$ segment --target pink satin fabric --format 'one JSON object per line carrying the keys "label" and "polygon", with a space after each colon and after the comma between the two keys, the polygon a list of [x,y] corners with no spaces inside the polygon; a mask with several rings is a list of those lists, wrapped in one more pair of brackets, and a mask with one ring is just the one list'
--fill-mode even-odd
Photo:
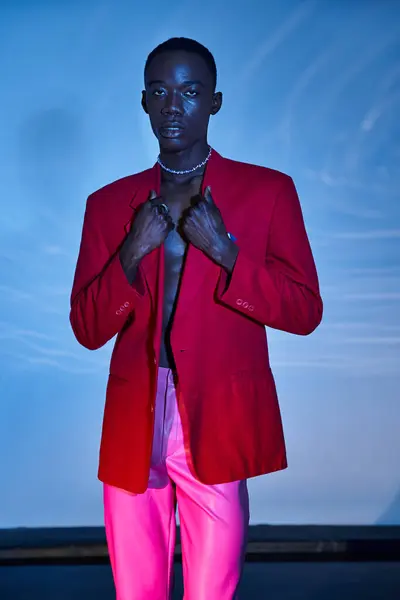
{"label": "pink satin fabric", "polygon": [[155,423],[149,487],[144,494],[132,494],[104,483],[104,513],[107,542],[116,590],[116,600],[170,600],[173,586],[173,564],[176,528],[175,510],[178,504],[181,534],[184,587],[184,600],[238,600],[238,588],[244,562],[249,520],[249,500],[246,480],[210,486],[202,484],[194,477],[188,464],[188,452],[185,448],[182,424],[179,413],[173,370],[160,367],[157,388]]}

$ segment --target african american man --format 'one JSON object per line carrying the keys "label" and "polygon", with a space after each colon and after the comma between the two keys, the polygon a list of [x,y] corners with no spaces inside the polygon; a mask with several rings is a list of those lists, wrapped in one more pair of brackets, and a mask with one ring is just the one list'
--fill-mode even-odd
{"label": "african american man", "polygon": [[237,597],[245,555],[249,518],[248,478],[285,469],[287,462],[282,422],[274,378],[270,367],[266,327],[304,336],[313,332],[322,320],[323,307],[316,270],[294,182],[288,175],[269,168],[225,158],[208,144],[208,121],[221,110],[222,94],[216,91],[217,72],[213,56],[202,44],[186,38],[171,38],[153,50],[145,63],[142,105],[159,145],[159,156],[152,167],[113,182],[91,194],[87,200],[81,242],[71,296],[70,322],[78,342],[90,350],[99,349],[116,335],[108,377],[100,449],[98,477],[103,484],[105,531],[118,600],[165,600],[171,597],[177,508],[180,522],[185,600],[231,600]]}

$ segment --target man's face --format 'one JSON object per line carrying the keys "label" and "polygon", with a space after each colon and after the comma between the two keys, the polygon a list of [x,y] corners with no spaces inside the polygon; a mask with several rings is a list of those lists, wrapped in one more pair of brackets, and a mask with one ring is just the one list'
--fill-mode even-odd
{"label": "man's face", "polygon": [[173,51],[163,53],[155,57],[150,64],[145,76],[145,89],[142,96],[142,106],[149,115],[153,131],[159,142],[161,148],[166,150],[177,151],[190,147],[197,141],[206,140],[209,119],[211,114],[216,114],[221,106],[222,98],[220,93],[214,93],[214,84],[212,75],[203,58],[195,53],[180,51]]}

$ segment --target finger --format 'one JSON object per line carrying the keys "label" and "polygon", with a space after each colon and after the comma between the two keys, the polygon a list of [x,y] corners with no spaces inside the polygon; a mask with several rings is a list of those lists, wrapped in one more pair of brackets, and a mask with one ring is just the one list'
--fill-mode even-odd
{"label": "finger", "polygon": [[182,215],[181,219],[185,226],[191,226],[195,225],[196,222],[197,224],[197,218],[199,215],[198,211],[201,209],[198,207],[191,207],[186,210],[186,212]]}
{"label": "finger", "polygon": [[159,202],[161,199],[161,197],[153,190],[151,190],[148,199],[149,202],[152,207],[156,207]]}
{"label": "finger", "polygon": [[151,190],[150,192],[149,199],[150,201],[156,199],[157,197],[157,192],[156,194],[155,190]]}
{"label": "finger", "polygon": [[181,214],[180,220],[183,222],[190,216],[193,210],[193,207],[191,206],[184,208]]}
{"label": "finger", "polygon": [[162,210],[162,211],[165,216],[169,216],[170,215],[170,211],[169,207],[165,203],[161,203],[160,206],[160,210]]}
{"label": "finger", "polygon": [[169,225],[173,224],[172,225],[174,228],[174,225],[175,227],[174,222],[172,218],[169,214],[165,215],[164,214],[164,219],[166,220]]}
{"label": "finger", "polygon": [[190,228],[188,223],[184,222],[180,222],[179,226],[178,231],[183,238],[187,241],[190,241]]}
{"label": "finger", "polygon": [[185,227],[190,223],[192,219],[191,214],[192,213],[187,211],[189,210],[185,210],[181,215],[179,222],[183,228],[183,226]]}
{"label": "finger", "polygon": [[193,208],[197,206],[202,200],[202,198],[200,194],[197,194],[191,198],[190,201],[190,207]]}
{"label": "finger", "polygon": [[204,193],[204,197],[205,201],[209,204],[214,204],[214,202],[211,193],[211,187],[209,186],[207,186]]}
{"label": "finger", "polygon": [[150,200],[150,201],[152,208],[156,213],[158,215],[164,218],[168,216],[169,214],[169,209],[168,207],[165,203],[158,201],[163,199],[161,197],[157,197],[154,199]]}

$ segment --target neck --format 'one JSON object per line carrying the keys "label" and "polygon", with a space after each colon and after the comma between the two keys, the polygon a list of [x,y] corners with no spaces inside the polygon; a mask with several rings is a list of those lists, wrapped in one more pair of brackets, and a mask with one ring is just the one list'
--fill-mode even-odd
{"label": "neck", "polygon": [[[167,150],[160,148],[159,156],[162,163],[170,169],[177,170],[189,170],[202,162],[207,158],[209,151],[209,146],[207,140],[203,140],[196,143],[189,148],[179,151]],[[201,169],[198,169],[192,173],[195,175],[200,173]]]}
{"label": "neck", "polygon": [[161,170],[161,182],[169,185],[173,184],[174,185],[182,186],[191,185],[194,181],[198,180],[202,180],[206,167],[204,166],[189,174],[180,175],[174,174],[169,173],[162,169]]}

